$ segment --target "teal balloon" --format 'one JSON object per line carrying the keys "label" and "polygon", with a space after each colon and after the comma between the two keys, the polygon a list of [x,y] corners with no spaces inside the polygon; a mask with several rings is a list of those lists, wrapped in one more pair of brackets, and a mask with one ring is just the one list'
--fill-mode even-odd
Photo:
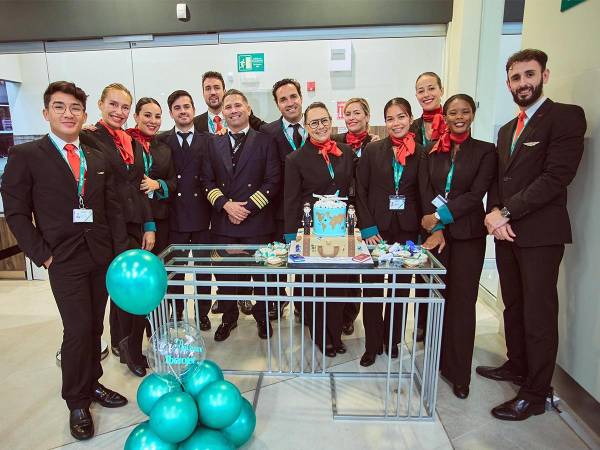
{"label": "teal balloon", "polygon": [[200,423],[208,427],[215,429],[221,429],[233,424],[239,415],[242,405],[242,398],[239,389],[231,383],[225,380],[220,380],[212,383],[203,388],[196,397],[196,401],[198,405]]}
{"label": "teal balloon", "polygon": [[167,289],[167,274],[163,264],[159,258],[150,252],[139,249],[132,249],[122,253],[113,260],[108,269],[106,277],[106,286],[112,300],[122,309],[132,314],[139,315],[146,315],[156,308],[164,297]]}
{"label": "teal balloon", "polygon": [[185,391],[194,397],[196,397],[204,387],[215,381],[223,380],[224,379],[222,371],[217,364],[210,360],[205,360],[195,364],[191,367],[188,370],[182,377],[182,383]]}
{"label": "teal balloon", "polygon": [[191,436],[179,445],[179,450],[234,450],[235,446],[219,431],[201,427],[199,427]]}
{"label": "teal balloon", "polygon": [[137,391],[137,402],[140,410],[149,416],[152,409],[156,402],[164,395],[171,392],[181,392],[182,388],[177,379],[172,374],[158,375],[154,373],[145,377],[143,381],[140,384]]}
{"label": "teal balloon", "polygon": [[152,431],[148,421],[146,421],[141,423],[132,430],[125,443],[124,450],[177,450],[177,444],[166,442],[159,438],[157,434]]}
{"label": "teal balloon", "polygon": [[251,438],[256,426],[256,416],[252,406],[249,401],[242,397],[242,405],[240,413],[235,422],[227,427],[221,430],[222,434],[232,443],[237,447],[241,447],[243,445]]}
{"label": "teal balloon", "polygon": [[157,434],[162,440],[173,443],[181,442],[190,436],[196,427],[198,422],[198,412],[196,404],[193,398],[188,394],[184,392],[172,392],[162,396],[155,404],[150,413],[150,426],[153,432]]}

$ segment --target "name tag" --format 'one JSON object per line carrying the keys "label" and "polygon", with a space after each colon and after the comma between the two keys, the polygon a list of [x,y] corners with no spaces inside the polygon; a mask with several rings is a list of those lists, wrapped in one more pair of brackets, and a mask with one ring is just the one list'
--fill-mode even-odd
{"label": "name tag", "polygon": [[432,201],[431,203],[437,208],[447,204],[447,200],[442,196],[441,195],[437,195]]}
{"label": "name tag", "polygon": [[73,209],[73,222],[76,223],[92,223],[93,221],[93,210],[89,209],[81,208],[77,208],[79,209]]}
{"label": "name tag", "polygon": [[390,195],[389,198],[389,209],[392,210],[404,210],[405,208],[405,202],[406,200],[404,195]]}
{"label": "name tag", "polygon": [[154,191],[149,191],[147,195],[149,199],[152,199],[154,196]]}

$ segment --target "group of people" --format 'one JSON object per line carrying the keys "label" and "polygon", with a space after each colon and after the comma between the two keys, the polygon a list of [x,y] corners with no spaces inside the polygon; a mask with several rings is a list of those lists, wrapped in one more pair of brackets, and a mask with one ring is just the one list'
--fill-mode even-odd
{"label": "group of people", "polygon": [[[351,98],[344,106],[347,133],[332,135],[332,118],[325,103],[315,102],[303,108],[301,86],[290,77],[276,82],[271,93],[282,117],[269,124],[254,116],[244,92],[226,88],[220,73],[207,71],[202,78],[203,96],[209,111],[196,117],[193,97],[183,89],[172,92],[167,101],[174,128],[159,134],[163,109],[155,99],[142,97],[134,107],[135,128],[123,129],[134,101],[126,87],[115,82],[104,89],[98,104],[102,120],[86,128],[86,94],[72,82],[52,82],[44,94],[44,114],[51,131],[39,140],[12,147],[1,183],[7,222],[24,252],[38,265],[48,268],[51,286],[64,326],[62,353],[63,396],[70,411],[71,433],[79,440],[93,436],[93,421],[88,408],[92,400],[110,408],[124,405],[128,400],[98,382],[101,376],[100,343],[107,297],[105,278],[107,266],[115,255],[131,247],[160,252],[169,244],[258,244],[293,239],[301,223],[303,204],[314,202],[313,194],[340,194],[356,206],[359,231],[367,243],[419,241],[439,259],[447,269],[440,374],[450,382],[457,398],[468,397],[475,332],[475,308],[487,234],[493,234],[503,299],[508,361],[500,367],[477,367],[477,373],[490,379],[514,382],[522,387],[515,398],[491,410],[496,418],[519,421],[544,411],[557,351],[557,277],[565,243],[572,241],[566,205],[566,188],[575,175],[582,153],[586,119],[580,107],[552,102],[543,95],[543,86],[548,80],[547,57],[543,51],[528,49],[512,55],[506,65],[507,85],[521,113],[500,130],[497,145],[472,138],[471,131],[477,105],[469,95],[458,93],[441,102],[445,92],[438,74],[426,72],[416,78],[416,99],[424,112],[415,120],[408,100],[395,96],[382,109],[387,135],[384,139],[369,132],[371,110],[365,98]],[[352,332],[360,302],[306,306],[305,324],[315,315],[316,328],[310,330],[316,345],[330,358],[346,351],[341,335]],[[130,314],[110,303],[111,348],[136,375],[145,376],[147,364],[141,350],[146,318]],[[391,349],[387,347],[391,306],[383,302],[363,304],[366,345],[360,364],[369,367],[383,351],[397,359],[402,308],[396,306]],[[239,310],[235,301],[218,302],[222,320],[214,335],[216,341],[226,340],[237,325]],[[260,339],[273,334],[265,302],[258,300],[252,309]],[[202,299],[198,306],[200,328],[209,331],[211,301]],[[383,289],[368,288],[369,282],[381,282],[379,275],[363,275],[364,297],[383,297]],[[332,296],[360,297],[361,289],[327,289]],[[322,296],[323,292],[297,284],[294,295]],[[357,281],[357,274],[328,276],[332,282]],[[235,297],[238,288],[222,286],[220,293]],[[217,280],[243,280],[242,275],[216,275]],[[210,294],[209,287],[197,287],[198,294]],[[181,286],[170,288],[172,294],[184,293]],[[408,296],[409,292],[398,288],[397,295]],[[181,318],[183,308],[171,312]],[[397,283],[411,282],[399,275]]]}

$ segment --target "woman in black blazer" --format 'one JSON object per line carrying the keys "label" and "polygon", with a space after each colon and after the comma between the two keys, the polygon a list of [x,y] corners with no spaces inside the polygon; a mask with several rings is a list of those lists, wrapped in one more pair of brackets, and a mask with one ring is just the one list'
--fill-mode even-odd
{"label": "woman in black blazer", "polygon": [[165,249],[169,242],[168,236],[169,232],[169,202],[176,188],[176,175],[171,148],[156,137],[162,123],[162,109],[156,99],[144,97],[137,102],[134,115],[136,127],[125,130],[129,135],[143,147],[144,173],[140,188],[149,198],[153,216],[156,226],[156,241],[152,251],[157,255]]}
{"label": "woman in black blazer", "polygon": [[[409,130],[412,119],[411,107],[408,101],[402,98],[393,98],[384,106],[384,117],[388,134],[387,138],[367,145],[359,162],[356,176],[358,220],[362,236],[368,244],[377,244],[382,241],[404,243],[408,240],[416,241],[420,225],[421,209],[418,184],[419,166],[423,149],[414,139],[414,134]],[[390,304],[386,304],[384,320],[382,316],[383,303],[363,303],[363,319],[366,337],[366,349],[360,361],[361,366],[370,366],[388,343],[391,312]],[[394,331],[392,335],[392,348],[386,350],[393,358],[397,358],[400,336],[402,304],[395,304],[394,309]],[[370,289],[364,288],[364,297],[383,297],[383,289]],[[385,277],[378,275],[363,275],[364,282],[381,283]],[[395,277],[397,283],[410,283],[411,275]],[[409,297],[409,289],[396,289],[395,296]]]}
{"label": "woman in black blazer", "polygon": [[[350,147],[344,144],[336,144],[331,138],[331,117],[325,105],[318,101],[308,106],[304,114],[305,127],[310,137],[300,149],[289,154],[286,158],[284,190],[284,212],[285,238],[288,243],[295,239],[298,230],[301,226],[304,202],[312,204],[316,201],[312,194],[327,195],[338,193],[340,197],[347,197],[354,178],[356,156]],[[347,351],[341,340],[343,303],[327,303],[326,343],[325,354],[331,358]],[[322,352],[323,334],[323,305],[319,301],[315,306],[315,330],[311,330],[315,343]],[[302,288],[302,295],[311,296],[323,296],[323,289]],[[306,315],[304,323],[312,327],[312,302],[304,306]],[[347,282],[347,275],[329,275],[328,282]],[[327,289],[328,294],[332,296],[345,296],[346,289]],[[304,282],[310,282],[309,277],[304,276]],[[323,280],[322,275],[318,279]]]}
{"label": "woman in black blazer", "polygon": [[[129,116],[132,100],[130,92],[122,84],[114,83],[104,88],[98,103],[102,118],[95,126],[81,134],[81,141],[102,151],[111,165],[114,175],[113,179],[123,210],[129,241],[129,248],[141,248],[151,251],[155,243],[155,233],[156,227],[153,219],[151,206],[148,198],[140,189],[144,174],[143,147],[131,138],[122,128]],[[110,320],[112,349],[135,375],[142,377],[146,372],[146,362],[142,354],[142,338],[145,325],[145,317],[131,314],[124,311],[111,302]]]}
{"label": "woman in black blazer", "polygon": [[424,216],[422,220],[422,227],[432,233],[422,246],[433,251],[447,269],[441,362],[441,372],[453,385],[453,393],[460,398],[468,397],[475,332],[475,311],[479,282],[484,260],[487,230],[484,225],[485,213],[483,199],[493,181],[497,163],[494,144],[477,140],[469,135],[476,108],[473,99],[466,94],[456,94],[444,103],[443,112],[448,129],[436,143],[426,149],[420,172],[421,193]]}
{"label": "woman in black blazer", "polygon": [[416,142],[425,147],[437,140],[444,133],[446,126],[443,117],[443,113],[441,104],[444,91],[440,77],[435,72],[425,72],[417,77],[415,88],[417,100],[422,109],[422,115],[413,122],[411,126],[411,130],[415,135]]}

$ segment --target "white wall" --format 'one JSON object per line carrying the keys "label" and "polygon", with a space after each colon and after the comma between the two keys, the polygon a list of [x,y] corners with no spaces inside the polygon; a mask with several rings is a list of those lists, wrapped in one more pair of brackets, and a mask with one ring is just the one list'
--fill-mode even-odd
{"label": "white wall", "polygon": [[513,101],[512,97],[506,85],[506,77],[505,64],[509,56],[521,49],[521,35],[502,35],[500,42],[500,53],[497,64],[497,69],[498,76],[496,85],[495,106],[495,119],[494,121],[495,131],[494,135],[497,140],[497,133],[498,129],[517,115],[517,108]]}
{"label": "white wall", "polygon": [[18,55],[10,54],[0,55],[0,79],[9,81],[18,82],[22,81],[21,76],[21,72],[19,59]]}
{"label": "white wall", "polygon": [[585,150],[577,176],[569,189],[569,210],[573,228],[574,244],[567,246],[559,279],[559,326],[560,338],[558,362],[568,373],[600,402],[600,293],[598,281],[598,256],[600,252],[600,215],[598,209],[600,202],[600,136],[600,92],[597,87],[600,76],[600,54],[597,49],[600,38],[600,29],[597,22],[600,17],[600,1],[584,2],[565,12],[560,12],[560,0],[526,0],[523,27],[523,48],[530,47],[543,49],[549,56],[550,80],[544,92],[555,101],[578,104],[584,108],[588,124],[585,142]]}

